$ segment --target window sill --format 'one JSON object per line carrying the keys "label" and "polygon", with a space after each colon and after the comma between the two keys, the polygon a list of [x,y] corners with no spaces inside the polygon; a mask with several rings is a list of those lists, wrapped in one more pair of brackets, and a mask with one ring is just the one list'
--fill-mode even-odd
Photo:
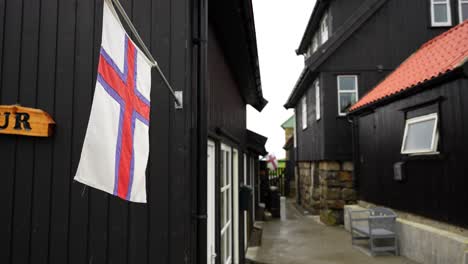
{"label": "window sill", "polygon": [[421,160],[444,160],[448,157],[447,156],[446,154],[437,153],[435,154],[429,154],[411,155],[403,154],[402,160],[404,161]]}
{"label": "window sill", "polygon": [[452,27],[453,26],[452,24],[448,25],[450,24],[439,25],[435,25],[431,24],[429,27],[429,28],[436,29],[443,28],[447,28],[447,29]]}

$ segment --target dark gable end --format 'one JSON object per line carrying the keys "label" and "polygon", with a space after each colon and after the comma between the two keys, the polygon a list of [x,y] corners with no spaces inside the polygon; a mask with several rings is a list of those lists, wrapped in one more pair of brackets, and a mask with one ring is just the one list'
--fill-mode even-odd
{"label": "dark gable end", "polygon": [[[333,55],[336,50],[355,32],[369,19],[388,1],[386,0],[367,0],[358,8],[354,14],[350,16],[348,20],[331,35],[328,41],[318,48],[318,50],[305,62],[306,66],[287,101],[284,106],[286,109],[293,108],[308,87],[309,82],[305,82],[305,80],[312,78],[314,74],[317,70],[329,57]],[[319,16],[316,20],[320,20]]]}
{"label": "dark gable end", "polygon": [[308,23],[302,39],[299,46],[296,51],[296,54],[299,55],[306,53],[308,48],[312,41],[314,34],[318,28],[320,24],[320,21],[325,11],[327,10],[330,0],[317,0],[317,2],[312,13]]}
{"label": "dark gable end", "polygon": [[241,93],[246,103],[249,104],[260,112],[268,102],[263,96],[261,84],[255,28],[253,12],[251,1],[245,0],[239,1],[210,1],[209,4],[210,9],[209,18],[216,33],[218,39],[222,47],[229,65],[233,72],[237,83],[241,90]]}

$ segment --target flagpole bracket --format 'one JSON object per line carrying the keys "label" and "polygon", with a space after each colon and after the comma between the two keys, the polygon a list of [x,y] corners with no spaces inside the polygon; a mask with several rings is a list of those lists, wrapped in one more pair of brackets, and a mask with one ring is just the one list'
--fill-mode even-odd
{"label": "flagpole bracket", "polygon": [[174,91],[174,93],[176,100],[174,104],[175,104],[175,109],[183,109],[183,91]]}

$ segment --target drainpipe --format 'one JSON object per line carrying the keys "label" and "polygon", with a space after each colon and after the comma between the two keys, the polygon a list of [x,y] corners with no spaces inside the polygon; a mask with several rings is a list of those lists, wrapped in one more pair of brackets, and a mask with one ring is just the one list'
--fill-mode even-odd
{"label": "drainpipe", "polygon": [[356,117],[352,117],[348,115],[347,120],[351,125],[352,137],[352,159],[354,168],[353,173],[353,185],[355,190],[357,191],[359,182],[358,179],[360,165],[359,150],[359,142],[358,133],[357,128],[358,130],[358,124],[356,121]]}
{"label": "drainpipe", "polygon": [[208,0],[194,0],[192,3],[192,37],[193,41],[192,46],[192,86],[194,87],[192,97],[193,103],[192,130],[196,132],[192,138],[192,153],[193,167],[196,171],[193,184],[193,208],[192,212],[194,219],[192,226],[192,249],[193,263],[207,263],[207,182],[207,114],[207,85],[208,71],[207,67],[208,45]]}

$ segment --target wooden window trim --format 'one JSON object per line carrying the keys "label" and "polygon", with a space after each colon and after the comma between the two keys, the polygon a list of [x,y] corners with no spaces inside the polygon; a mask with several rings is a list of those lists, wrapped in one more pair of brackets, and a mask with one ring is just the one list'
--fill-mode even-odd
{"label": "wooden window trim", "polygon": [[[320,44],[322,45],[327,42],[330,37],[330,28],[328,22],[328,14],[325,14],[322,19],[320,23],[320,29],[319,27],[320,37],[321,39]],[[323,29],[326,25],[326,39],[323,38],[324,33]]]}
{"label": "wooden window trim", "polygon": [[301,100],[301,108],[302,128],[303,130],[307,129],[308,125],[307,118],[307,95],[304,95],[302,99]]}
{"label": "wooden window trim", "polygon": [[[345,112],[341,112],[340,103],[340,97],[342,93],[355,93],[356,95],[356,100],[357,102],[359,98],[358,81],[358,75],[338,75],[337,78],[337,86],[338,94],[337,92],[338,108],[338,115],[341,117],[345,116],[348,114]],[[349,90],[343,91],[341,91],[340,86],[340,78],[342,78],[343,77],[353,77],[355,81],[355,87],[354,91]]]}
{"label": "wooden window trim", "polygon": [[[452,12],[451,7],[450,0],[439,0],[445,2],[435,2],[435,0],[430,0],[430,4],[431,22],[431,26],[434,27],[447,27],[452,26]],[[434,6],[437,5],[442,5],[440,4],[445,4],[447,7],[447,22],[435,22]]]}
{"label": "wooden window trim", "polygon": [[[464,21],[463,19],[462,4],[468,4],[468,0],[458,0],[458,8],[459,20],[459,24],[460,24]],[[468,17],[468,14],[467,15]]]}
{"label": "wooden window trim", "polygon": [[[405,127],[402,144],[401,149],[401,154],[416,155],[435,155],[439,154],[437,147],[439,139],[438,126],[438,119],[439,121],[438,113],[433,113],[425,115],[416,117],[408,119],[406,119],[405,123]],[[408,132],[409,125],[429,120],[435,120],[435,124],[432,133],[432,138],[431,147],[427,149],[409,150],[405,150],[405,148]]]}
{"label": "wooden window trim", "polygon": [[318,122],[321,118],[321,109],[320,90],[320,83],[318,79],[314,82],[315,90],[315,97],[316,103],[315,101],[316,115],[316,119]]}

